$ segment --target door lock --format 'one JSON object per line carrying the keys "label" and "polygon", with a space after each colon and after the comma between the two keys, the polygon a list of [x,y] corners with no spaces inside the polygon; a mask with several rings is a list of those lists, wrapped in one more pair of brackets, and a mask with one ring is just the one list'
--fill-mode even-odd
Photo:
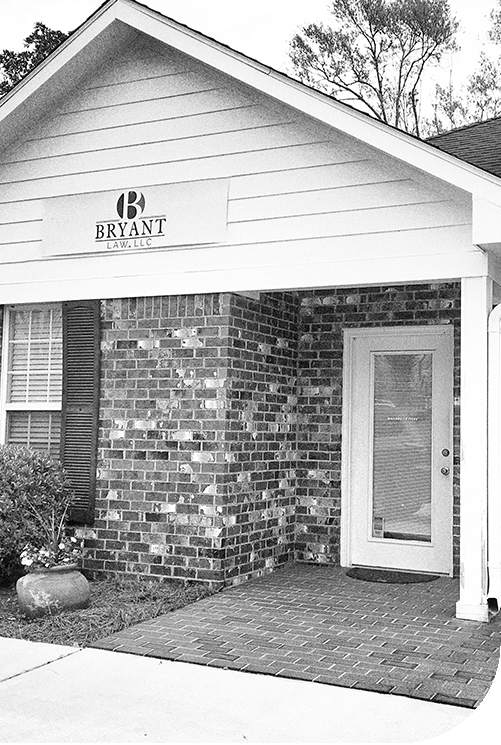
{"label": "door lock", "polygon": [[450,470],[449,468],[444,466],[444,467],[441,468],[441,473],[446,476],[450,474]]}
{"label": "door lock", "polygon": [[442,456],[447,457],[451,454],[450,453],[449,449],[445,448],[441,451]]}

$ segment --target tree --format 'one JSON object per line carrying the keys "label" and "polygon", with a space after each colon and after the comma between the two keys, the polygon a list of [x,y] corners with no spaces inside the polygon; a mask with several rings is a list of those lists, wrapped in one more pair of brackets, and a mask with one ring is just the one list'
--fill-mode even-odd
{"label": "tree", "polygon": [[477,70],[473,74],[469,76],[467,86],[467,99],[470,103],[468,116],[473,121],[479,121],[498,116],[501,112],[501,82],[500,57],[495,62],[491,59],[483,52],[481,52]]}
{"label": "tree", "polygon": [[420,114],[419,87],[425,73],[432,64],[439,62],[443,53],[454,48],[458,23],[451,13],[448,0],[334,0],[330,9],[334,22],[332,26],[316,23],[303,27],[291,40],[289,53],[294,72],[300,80],[336,98],[350,103],[380,120],[420,136]]}
{"label": "tree", "polygon": [[453,83],[451,75],[447,86],[435,85],[435,99],[432,105],[433,111],[432,118],[422,123],[422,132],[427,136],[431,136],[462,126],[466,120],[468,115],[466,104],[461,97],[457,95]]}
{"label": "tree", "polygon": [[0,81],[0,95],[7,93],[29,72],[44,59],[60,44],[67,38],[68,34],[50,29],[41,22],[36,22],[33,31],[24,41],[25,50],[18,52],[5,49],[0,55],[0,72],[2,77]]}
{"label": "tree", "polygon": [[447,87],[437,85],[433,119],[427,123],[429,134],[436,134],[454,128],[500,116],[501,112],[501,56],[498,49],[501,44],[501,0],[497,0],[497,6],[491,11],[490,18],[491,24],[488,34],[488,39],[494,47],[489,54],[481,50],[476,68],[473,73],[469,75],[465,83],[456,87],[453,82],[451,74]]}
{"label": "tree", "polygon": [[491,10],[490,17],[491,26],[488,32],[488,36],[491,42],[493,42],[497,44],[501,44],[501,0],[497,0],[496,6]]}

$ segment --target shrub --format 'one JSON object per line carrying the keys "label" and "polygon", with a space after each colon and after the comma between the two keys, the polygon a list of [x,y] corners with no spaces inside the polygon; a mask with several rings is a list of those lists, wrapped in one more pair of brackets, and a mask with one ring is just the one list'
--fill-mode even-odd
{"label": "shrub", "polygon": [[36,513],[49,520],[60,520],[70,499],[71,494],[68,481],[62,466],[46,454],[25,447],[9,446],[0,446],[0,584],[5,584],[12,581],[22,574],[20,555],[27,543],[39,548],[46,543],[46,538],[40,528],[40,521]]}

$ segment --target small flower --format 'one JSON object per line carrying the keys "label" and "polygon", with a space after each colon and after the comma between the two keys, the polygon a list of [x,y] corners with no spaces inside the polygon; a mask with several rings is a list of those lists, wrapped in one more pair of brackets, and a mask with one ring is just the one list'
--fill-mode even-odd
{"label": "small flower", "polygon": [[82,547],[75,544],[79,543],[73,537],[63,536],[56,545],[55,549],[49,546],[36,547],[32,545],[26,545],[20,555],[20,560],[22,564],[27,570],[31,571],[39,569],[44,569],[59,565],[66,565],[77,562],[82,557]]}

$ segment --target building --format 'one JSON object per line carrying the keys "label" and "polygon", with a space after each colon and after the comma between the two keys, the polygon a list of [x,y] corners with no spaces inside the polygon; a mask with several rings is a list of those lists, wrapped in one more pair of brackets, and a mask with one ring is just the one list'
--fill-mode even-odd
{"label": "building", "polygon": [[328,564],[376,566],[462,576],[457,617],[487,621],[501,596],[499,431],[500,427],[500,331],[501,237],[501,178],[368,117],[131,0],[109,0],[0,102],[0,303],[3,307],[0,440],[60,451],[76,490],[74,517],[86,539],[88,570],[137,573],[231,584],[261,574],[291,559]]}

